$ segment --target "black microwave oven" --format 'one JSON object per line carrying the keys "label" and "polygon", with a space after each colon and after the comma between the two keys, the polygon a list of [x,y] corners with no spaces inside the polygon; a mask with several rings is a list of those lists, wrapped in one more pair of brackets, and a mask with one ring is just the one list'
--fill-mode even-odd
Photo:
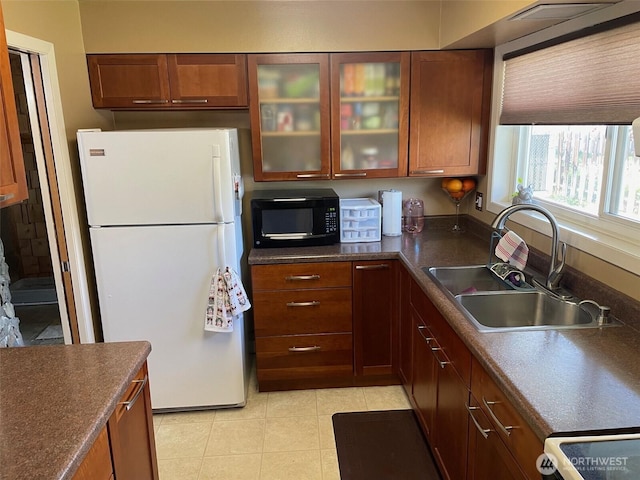
{"label": "black microwave oven", "polygon": [[339,229],[339,198],[333,189],[314,189],[302,190],[274,190],[254,191],[251,201],[251,207],[254,247],[258,248],[291,247],[328,245],[338,243],[340,238]]}

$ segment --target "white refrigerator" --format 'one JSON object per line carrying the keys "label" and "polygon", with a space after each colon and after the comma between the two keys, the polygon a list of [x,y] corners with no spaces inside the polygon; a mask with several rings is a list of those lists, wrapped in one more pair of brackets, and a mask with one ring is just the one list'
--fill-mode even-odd
{"label": "white refrigerator", "polygon": [[152,408],[158,411],[184,410],[245,405],[247,389],[247,365],[243,316],[235,317],[232,332],[211,332],[203,330],[211,280],[218,267],[230,267],[239,274],[243,247],[240,217],[242,196],[237,134],[236,129],[162,129],[115,131],[80,130],[77,135],[104,342],[147,340],[153,345],[148,361]]}

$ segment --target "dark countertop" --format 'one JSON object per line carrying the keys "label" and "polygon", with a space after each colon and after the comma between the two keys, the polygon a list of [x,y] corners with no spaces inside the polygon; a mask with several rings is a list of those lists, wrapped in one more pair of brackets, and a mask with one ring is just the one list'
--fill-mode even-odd
{"label": "dark countertop", "polygon": [[118,401],[145,361],[151,349],[149,342],[125,342],[73,345],[38,346],[0,349],[0,479],[23,480],[43,479],[58,480],[71,478],[114,410]]}
{"label": "dark countertop", "polygon": [[[383,237],[382,241],[369,244],[341,244],[325,247],[266,249],[253,249],[249,256],[249,265],[289,262],[301,262],[367,260],[379,258],[399,258],[474,355],[487,370],[521,414],[525,418],[541,440],[552,434],[581,432],[624,431],[640,431],[640,363],[637,359],[640,348],[640,331],[636,328],[640,319],[621,316],[614,307],[611,311],[624,325],[589,329],[480,333],[468,322],[449,295],[442,290],[420,268],[425,266],[480,265],[488,261],[488,234],[485,240],[471,233],[455,234],[443,229],[425,230],[419,235],[404,234],[400,237]],[[623,313],[637,318],[637,302],[623,296],[617,304],[634,304]],[[577,283],[594,290],[597,282],[586,277]]]}

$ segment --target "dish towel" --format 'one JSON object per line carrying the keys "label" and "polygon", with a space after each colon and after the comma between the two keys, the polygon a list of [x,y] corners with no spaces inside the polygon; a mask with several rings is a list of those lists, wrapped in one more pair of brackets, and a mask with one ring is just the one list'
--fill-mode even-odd
{"label": "dish towel", "polygon": [[524,270],[527,262],[529,250],[525,242],[515,233],[509,230],[499,241],[495,249],[495,253],[497,257],[520,270]]}
{"label": "dish towel", "polygon": [[221,332],[233,332],[233,318],[251,307],[250,303],[241,281],[236,273],[227,266],[224,270],[218,269],[212,277],[209,291],[209,295],[205,318],[205,324],[204,328],[206,331]]}

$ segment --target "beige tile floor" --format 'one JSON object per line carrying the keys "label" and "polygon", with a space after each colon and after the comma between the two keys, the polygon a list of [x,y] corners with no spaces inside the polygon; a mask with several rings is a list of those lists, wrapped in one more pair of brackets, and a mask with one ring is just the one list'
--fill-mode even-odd
{"label": "beige tile floor", "polygon": [[339,412],[402,409],[411,407],[401,386],[306,390],[258,393],[254,374],[250,383],[247,403],[244,408],[193,412],[153,414],[160,480],[340,480],[331,415]]}

